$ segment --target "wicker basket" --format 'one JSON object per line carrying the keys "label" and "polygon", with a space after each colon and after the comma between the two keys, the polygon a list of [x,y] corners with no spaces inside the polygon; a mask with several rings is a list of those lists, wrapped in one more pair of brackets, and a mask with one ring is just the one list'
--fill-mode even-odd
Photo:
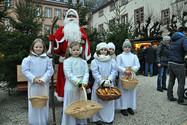
{"label": "wicker basket", "polygon": [[[78,119],[85,119],[90,118],[94,115],[100,110],[104,107],[102,105],[98,103],[93,101],[87,100],[87,96],[85,88],[83,87],[85,98],[85,100],[81,100],[81,89],[80,87],[79,94],[80,100],[76,101],[72,103],[67,107],[66,106],[65,113],[68,115],[70,115]],[[76,110],[74,110],[78,107],[83,107],[83,108]]]}
{"label": "wicker basket", "polygon": [[132,73],[131,77],[127,77],[129,79],[126,79],[126,77],[123,77],[120,78],[121,82],[121,86],[122,88],[131,90],[135,88],[139,81],[138,80],[138,79],[132,77],[135,76],[135,73]]}
{"label": "wicker basket", "polygon": [[[96,94],[98,98],[104,101],[108,101],[115,100],[121,97],[122,93],[121,90],[116,87],[100,87],[96,89]],[[118,95],[119,94],[111,95],[102,95],[97,91],[100,89],[105,89],[106,88],[110,89],[114,89],[120,94]]]}
{"label": "wicker basket", "polygon": [[29,88],[29,99],[31,102],[33,108],[41,108],[45,106],[46,106],[47,101],[49,98],[48,94],[48,90],[46,84],[43,85],[45,86],[47,93],[47,95],[43,95],[35,96],[31,97],[30,90],[31,90],[31,86],[34,84],[32,83]]}

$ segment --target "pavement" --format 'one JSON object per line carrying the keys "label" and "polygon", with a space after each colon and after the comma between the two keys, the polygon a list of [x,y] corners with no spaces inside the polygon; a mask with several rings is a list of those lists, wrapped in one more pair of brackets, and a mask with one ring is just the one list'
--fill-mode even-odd
{"label": "pavement", "polygon": [[[187,105],[179,105],[176,101],[172,102],[167,100],[167,93],[166,91],[162,92],[160,92],[156,90],[156,86],[157,76],[149,77],[138,75],[137,78],[139,79],[139,83],[137,86],[136,94],[137,96],[137,104],[136,108],[135,113],[134,115],[124,116],[121,114],[119,110],[116,110],[115,117],[113,124],[114,125],[187,125]],[[27,92],[17,92],[16,90],[12,91],[10,95],[9,96],[7,92],[0,90],[0,125],[27,125],[28,123],[28,115]],[[62,109],[61,103],[59,102],[55,99],[55,107],[56,125],[61,125]],[[53,118],[52,113],[52,108],[50,108],[49,117],[49,125],[52,125]],[[178,84],[176,80],[176,83],[174,87],[174,97],[178,98],[177,97],[177,88]],[[88,125],[94,125],[96,124],[92,123],[88,122]],[[170,79],[168,75],[167,80]],[[187,87],[187,83],[185,87],[186,89]]]}

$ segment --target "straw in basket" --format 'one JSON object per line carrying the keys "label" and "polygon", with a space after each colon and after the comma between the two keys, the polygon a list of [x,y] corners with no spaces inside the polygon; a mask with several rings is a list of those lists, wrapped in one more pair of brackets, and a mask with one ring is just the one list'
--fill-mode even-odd
{"label": "straw in basket", "polygon": [[[98,98],[104,101],[108,101],[115,100],[121,97],[122,93],[121,90],[115,87],[100,87],[96,89],[96,94]],[[102,90],[103,88],[105,92],[106,88],[108,92],[109,90],[109,93],[105,94],[105,95],[100,93],[99,90],[99,88],[102,92],[101,88]],[[111,89],[113,91],[114,88],[114,91],[118,91],[114,94],[111,94]]]}
{"label": "straw in basket", "polygon": [[31,92],[31,86],[34,84],[32,83],[29,88],[29,99],[31,102],[33,108],[41,108],[45,106],[46,106],[47,101],[49,98],[48,94],[48,90],[46,84],[42,84],[45,86],[47,93],[47,95],[43,95],[35,96],[31,97],[30,90]]}
{"label": "straw in basket", "polygon": [[104,107],[102,105],[98,103],[93,101],[87,100],[87,96],[86,91],[83,85],[82,87],[84,92],[85,98],[85,100],[81,100],[81,88],[79,90],[79,96],[80,100],[76,101],[72,103],[67,107],[66,106],[65,113],[68,115],[70,115],[76,118],[81,119],[85,119],[90,118],[94,115],[100,110]]}
{"label": "straw in basket", "polygon": [[129,77],[130,76],[126,77],[122,77],[120,78],[121,82],[121,86],[122,88],[131,90],[135,88],[139,81],[137,81],[139,80],[135,78],[136,75],[135,74],[132,70],[131,72],[131,76]]}

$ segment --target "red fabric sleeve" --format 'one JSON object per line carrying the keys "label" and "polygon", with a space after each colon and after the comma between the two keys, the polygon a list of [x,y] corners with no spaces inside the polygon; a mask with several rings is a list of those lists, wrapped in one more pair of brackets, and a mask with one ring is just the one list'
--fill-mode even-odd
{"label": "red fabric sleeve", "polygon": [[64,26],[61,27],[57,30],[55,34],[55,38],[59,41],[63,38],[64,34],[63,30],[64,28]]}
{"label": "red fabric sleeve", "polygon": [[80,29],[80,30],[82,34],[82,39],[85,40],[87,39],[87,35],[85,31],[81,26]]}

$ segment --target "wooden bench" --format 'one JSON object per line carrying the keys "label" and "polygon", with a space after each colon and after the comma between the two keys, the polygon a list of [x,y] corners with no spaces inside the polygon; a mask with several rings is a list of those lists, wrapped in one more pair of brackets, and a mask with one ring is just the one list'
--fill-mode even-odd
{"label": "wooden bench", "polygon": [[[17,82],[19,82],[19,84],[17,84],[17,91],[27,91],[27,87],[28,87],[27,83],[24,83],[28,81],[27,80],[21,72],[21,65],[17,65]],[[55,64],[54,80],[54,86],[56,86],[57,72],[58,68],[58,64]],[[51,82],[50,85],[51,87]]]}

